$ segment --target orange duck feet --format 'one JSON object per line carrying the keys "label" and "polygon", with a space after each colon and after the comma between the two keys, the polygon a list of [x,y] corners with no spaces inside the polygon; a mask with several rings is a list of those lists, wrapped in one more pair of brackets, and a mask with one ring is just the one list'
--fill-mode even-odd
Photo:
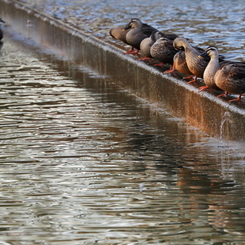
{"label": "orange duck feet", "polygon": [[211,89],[207,86],[202,86],[199,88],[199,92],[206,90],[207,90]]}
{"label": "orange duck feet", "polygon": [[187,84],[189,84],[197,81],[197,77],[196,76],[192,76],[192,80],[188,81]]}
{"label": "orange duck feet", "polygon": [[171,67],[170,68],[170,69],[163,72],[163,74],[166,74],[174,72],[175,70],[174,66],[173,66]]}

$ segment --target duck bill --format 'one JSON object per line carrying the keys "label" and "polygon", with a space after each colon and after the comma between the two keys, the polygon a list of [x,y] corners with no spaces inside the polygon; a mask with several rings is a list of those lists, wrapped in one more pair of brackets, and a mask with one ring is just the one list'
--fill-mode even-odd
{"label": "duck bill", "polygon": [[125,31],[130,29],[132,27],[130,25],[126,25],[123,29]]}
{"label": "duck bill", "polygon": [[197,56],[200,58],[203,58],[209,55],[205,52]]}

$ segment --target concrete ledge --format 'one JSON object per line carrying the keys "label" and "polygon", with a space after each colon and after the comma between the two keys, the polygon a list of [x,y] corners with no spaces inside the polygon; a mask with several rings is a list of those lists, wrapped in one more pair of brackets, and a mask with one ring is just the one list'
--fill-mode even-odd
{"label": "concrete ledge", "polygon": [[199,128],[211,136],[232,140],[245,140],[245,115],[244,104],[240,105],[236,103],[228,103],[227,99],[217,98],[212,94],[207,92],[203,92],[199,93],[197,88],[169,75],[165,75],[148,65],[129,56],[123,54],[122,50],[72,27],[65,24],[60,21],[31,9],[22,4],[15,1],[5,0],[0,0],[0,15],[7,23],[12,31],[20,33],[24,36],[49,49],[56,54],[74,62],[76,64],[81,64],[88,67],[101,74],[106,76],[115,83],[140,97],[145,99],[151,103],[155,103],[157,107],[163,108],[173,115],[182,118],[187,122],[194,126]]}

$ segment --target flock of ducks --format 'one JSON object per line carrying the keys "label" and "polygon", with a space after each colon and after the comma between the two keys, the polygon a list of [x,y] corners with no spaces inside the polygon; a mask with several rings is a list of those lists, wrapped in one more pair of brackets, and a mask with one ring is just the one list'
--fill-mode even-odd
{"label": "flock of ducks", "polygon": [[205,86],[200,87],[200,91],[208,89],[212,89],[218,91],[224,91],[224,93],[218,95],[218,97],[230,94],[239,94],[238,98],[230,100],[228,101],[240,101],[243,93],[245,93],[245,63],[225,60],[219,53],[217,47],[211,46],[204,50],[199,47],[195,47],[190,44],[186,38],[180,37],[174,34],[165,34],[150,25],[143,23],[138,18],[133,18],[125,25],[116,27],[110,30],[110,35],[114,38],[122,41],[131,46],[130,50],[125,53],[129,54],[138,55],[140,51],[144,57],[139,60],[149,60],[154,59],[159,61],[160,63],[155,65],[162,65],[166,63],[171,65],[171,69],[164,72],[165,73],[170,73],[176,70],[181,73],[188,75],[192,79],[188,82],[196,82],[198,78],[202,78],[205,84]]}
{"label": "flock of ducks", "polygon": [[[195,47],[190,44],[186,38],[180,37],[174,34],[166,34],[147,24],[143,23],[138,18],[132,18],[128,24],[116,27],[110,30],[110,35],[114,38],[122,41],[131,46],[130,50],[125,53],[129,54],[138,55],[140,50],[144,57],[139,60],[149,60],[154,59],[159,61],[161,63],[155,64],[161,66],[166,63],[171,65],[171,69],[164,72],[165,73],[170,73],[176,70],[181,73],[188,75],[192,79],[188,82],[196,82],[198,77],[203,79],[205,86],[200,87],[200,91],[208,89],[212,89],[218,91],[224,91],[224,93],[218,95],[218,97],[230,94],[239,94],[238,98],[230,100],[228,101],[240,101],[243,93],[245,93],[245,63],[224,60],[223,56],[220,56],[217,47],[211,46],[204,50],[199,47]],[[0,41],[3,37],[3,33],[0,27]],[[4,22],[0,17],[0,24]]]}

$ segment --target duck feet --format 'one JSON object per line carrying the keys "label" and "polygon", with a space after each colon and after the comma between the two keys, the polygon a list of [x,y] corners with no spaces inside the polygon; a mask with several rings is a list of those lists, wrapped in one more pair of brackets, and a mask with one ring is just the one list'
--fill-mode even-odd
{"label": "duck feet", "polygon": [[200,92],[205,90],[209,90],[211,89],[207,86],[201,86],[200,88],[199,86],[199,91],[197,92]]}
{"label": "duck feet", "polygon": [[162,69],[164,67],[165,63],[161,62],[153,65],[156,66],[160,66]]}
{"label": "duck feet", "polygon": [[136,52],[132,46],[131,49],[123,54],[126,54],[139,55],[138,52],[139,54],[139,50],[136,50]]}
{"label": "duck feet", "polygon": [[236,99],[229,100],[229,102],[239,101],[237,102],[241,103],[241,98],[242,94],[241,93],[237,99]]}
{"label": "duck feet", "polygon": [[219,95],[216,97],[221,97],[229,95],[228,94],[228,92],[226,92],[224,93]]}
{"label": "duck feet", "polygon": [[191,76],[185,77],[182,78],[188,80],[193,78],[194,76],[192,74]]}
{"label": "duck feet", "polygon": [[149,57],[143,57],[138,59],[139,60],[143,60],[149,62],[149,63],[152,62],[151,58]]}
{"label": "duck feet", "polygon": [[171,66],[169,70],[164,71],[163,74],[166,74],[174,72],[175,70],[174,66]]}
{"label": "duck feet", "polygon": [[192,80],[188,81],[187,84],[189,84],[197,81],[197,77],[196,76],[192,76]]}

